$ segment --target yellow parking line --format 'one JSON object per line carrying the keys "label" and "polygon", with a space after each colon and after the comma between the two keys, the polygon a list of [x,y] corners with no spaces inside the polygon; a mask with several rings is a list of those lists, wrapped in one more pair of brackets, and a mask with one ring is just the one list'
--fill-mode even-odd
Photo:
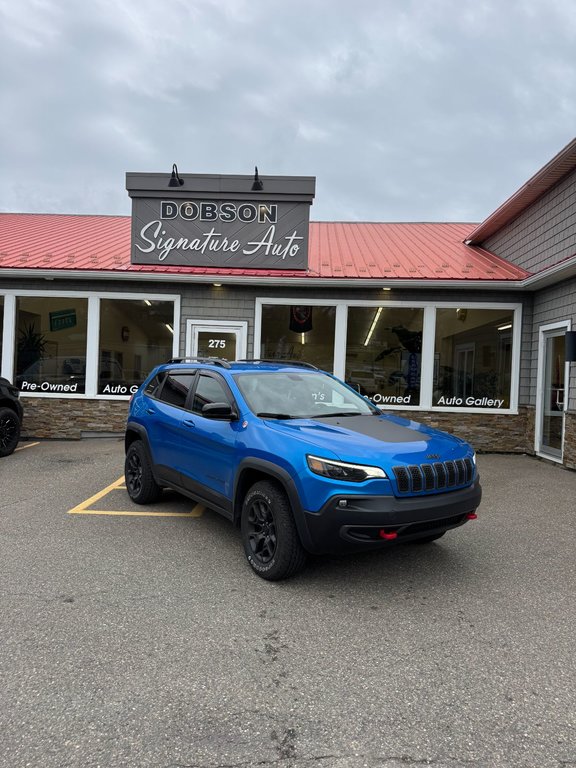
{"label": "yellow parking line", "polygon": [[19,451],[38,445],[39,445],[39,442],[31,442],[33,443],[29,443],[16,448],[14,452]]}
{"label": "yellow parking line", "polygon": [[114,490],[126,489],[124,475],[120,478],[100,491],[84,501],[72,509],[68,510],[68,514],[104,515],[115,516],[133,516],[156,517],[201,517],[205,510],[203,505],[198,504],[189,512],[177,513],[179,512],[123,511],[115,511],[88,509],[94,504]]}
{"label": "yellow parking line", "polygon": [[190,512],[185,512],[181,513],[173,512],[152,512],[120,511],[81,510],[69,510],[68,514],[100,515],[119,516],[168,517],[188,518],[189,517],[201,517],[205,508],[198,505]]}
{"label": "yellow parking line", "polygon": [[111,491],[115,489],[124,483],[124,475],[116,481],[70,510],[69,509],[69,514],[73,514],[85,512],[88,507],[105,496]]}

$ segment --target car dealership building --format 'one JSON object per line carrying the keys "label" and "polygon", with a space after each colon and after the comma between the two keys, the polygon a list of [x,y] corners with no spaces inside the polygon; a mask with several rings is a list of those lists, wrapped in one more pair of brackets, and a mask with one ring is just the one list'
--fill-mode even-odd
{"label": "car dealership building", "polygon": [[126,186],[132,201],[132,217],[0,213],[0,351],[2,375],[18,384],[25,411],[24,436],[74,438],[122,433],[130,395],[155,365],[176,356],[302,360],[337,374],[381,407],[462,435],[479,450],[531,453],[576,469],[576,363],[576,248],[576,143],[575,139],[481,224],[309,222],[316,186],[312,177],[190,175],[127,173]]}

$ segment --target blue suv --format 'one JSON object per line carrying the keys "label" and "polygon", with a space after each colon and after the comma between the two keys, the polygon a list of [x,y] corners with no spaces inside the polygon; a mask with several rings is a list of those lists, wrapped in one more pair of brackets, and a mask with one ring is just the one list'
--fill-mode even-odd
{"label": "blue suv", "polygon": [[259,360],[229,362],[212,358],[172,360],[154,369],[131,400],[125,438],[125,477],[129,497],[139,505],[156,501],[164,487],[174,489],[217,511],[239,526],[246,557],[253,570],[267,581],[291,577],[304,566],[307,553],[321,554],[388,546],[400,542],[430,542],[475,517],[481,494],[474,451],[464,440],[382,411],[339,379],[306,363]]}

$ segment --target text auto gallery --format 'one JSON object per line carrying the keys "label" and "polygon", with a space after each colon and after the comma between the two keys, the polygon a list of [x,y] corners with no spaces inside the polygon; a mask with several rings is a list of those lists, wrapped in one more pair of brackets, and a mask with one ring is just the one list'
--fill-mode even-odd
{"label": "text auto gallery", "polygon": [[[534,353],[534,316],[538,293],[554,290],[554,281],[530,287],[533,272],[469,238],[481,225],[308,222],[316,181],[310,177],[178,175],[127,173],[127,188],[132,200],[132,217],[0,214],[0,306],[2,374],[18,384],[25,410],[24,435],[39,437],[71,437],[122,432],[129,397],[153,366],[176,356],[302,360],[333,372],[380,406],[461,434],[482,450],[535,452],[569,466],[576,466],[576,445],[572,445],[573,407],[569,408],[570,367],[563,341],[570,338],[574,309],[559,320],[552,356],[550,378]],[[534,381],[539,376],[558,402],[536,401]],[[576,296],[575,277],[568,274],[568,283]]]}

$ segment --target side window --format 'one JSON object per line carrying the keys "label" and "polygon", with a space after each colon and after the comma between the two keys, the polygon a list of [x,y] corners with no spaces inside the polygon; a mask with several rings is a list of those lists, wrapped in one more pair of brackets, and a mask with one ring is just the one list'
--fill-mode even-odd
{"label": "side window", "polygon": [[194,373],[169,373],[159,394],[158,399],[164,402],[169,403],[175,406],[183,408],[185,405],[189,391],[195,375]]}
{"label": "side window", "polygon": [[196,413],[200,414],[204,405],[212,403],[230,403],[230,397],[223,383],[212,376],[201,373],[193,400],[192,411]]}
{"label": "side window", "polygon": [[146,387],[144,393],[152,397],[157,397],[160,389],[163,382],[166,377],[166,372],[161,372],[153,378]]}

